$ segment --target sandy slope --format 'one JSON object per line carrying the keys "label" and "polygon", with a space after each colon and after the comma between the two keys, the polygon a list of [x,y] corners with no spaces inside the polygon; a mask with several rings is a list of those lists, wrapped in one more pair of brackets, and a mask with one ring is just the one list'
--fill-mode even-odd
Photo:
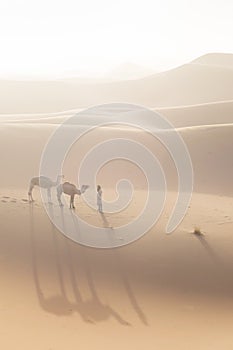
{"label": "sandy slope", "polygon": [[183,106],[167,108],[159,108],[154,111],[156,111],[167,118],[175,127],[196,126],[202,125],[223,124],[227,124],[232,123],[233,119],[233,101],[222,101],[224,102],[207,103],[196,105],[190,106]]}
{"label": "sandy slope", "polygon": [[211,53],[204,55],[192,61],[193,64],[202,64],[216,66],[220,66],[229,68],[233,69],[233,65],[232,54],[226,53]]}
{"label": "sandy slope", "polygon": [[[114,250],[98,250],[83,247],[64,238],[51,224],[42,206],[38,190],[34,190],[36,201],[32,206],[27,201],[28,180],[38,172],[39,161],[45,144],[53,131],[66,116],[34,118],[20,122],[1,122],[0,127],[1,190],[0,199],[1,230],[0,235],[0,270],[1,278],[0,301],[0,345],[3,350],[22,349],[27,350],[56,349],[115,349],[198,349],[232,349],[233,344],[232,331],[233,324],[232,237],[233,219],[232,215],[233,175],[232,150],[233,143],[232,102],[166,109],[162,112],[176,125],[188,147],[193,163],[195,179],[193,197],[184,220],[172,235],[165,235],[164,230],[176,198],[177,177],[174,165],[160,143],[145,133],[126,130],[100,130],[83,141],[82,145],[74,145],[64,165],[64,171],[67,180],[75,181],[75,170],[86,151],[95,141],[118,136],[131,138],[149,147],[160,160],[165,172],[169,190],[165,208],[159,221],[143,238],[133,244]],[[101,180],[104,184],[104,196],[112,196],[110,189],[118,179],[127,175],[135,186],[135,203],[124,212],[114,215],[106,214],[104,221],[79,198],[76,202],[80,216],[92,224],[105,227],[107,221],[113,227],[127,222],[136,216],[145,198],[145,183],[143,175],[129,163],[117,161],[102,171]],[[191,233],[196,225],[204,232],[204,236],[196,236]]]}
{"label": "sandy slope", "polygon": [[[152,109],[156,112],[160,114],[166,118],[176,127],[192,126],[216,124],[228,124],[232,122],[233,108],[233,99],[228,101],[224,101],[211,103],[206,103],[194,105],[190,105],[174,107],[164,108],[158,108]],[[42,124],[40,123],[53,124],[59,124],[61,123],[73,115],[82,111],[82,109],[76,109],[63,112],[57,113],[33,114],[35,115],[27,114],[6,114],[0,116],[0,123],[30,123]]]}
{"label": "sandy slope", "polygon": [[[194,189],[199,192],[215,193],[223,195],[233,195],[232,178],[233,167],[232,160],[233,138],[232,139],[233,128],[233,124],[217,124],[215,125],[188,127],[178,129],[184,140],[189,150],[193,164],[195,176]],[[54,129],[57,125],[49,124],[0,124],[0,147],[1,169],[0,179],[2,187],[28,188],[29,179],[37,174],[41,155],[45,144]],[[105,140],[112,137],[121,137],[130,138],[143,144],[153,151],[163,166],[169,188],[173,190],[177,188],[177,177],[173,162],[170,159],[168,154],[159,142],[151,136],[144,133],[114,130],[100,130],[91,134],[82,141],[74,145],[65,164],[64,173],[67,180],[76,181],[76,175],[75,170],[78,170],[79,164],[88,148],[94,145],[97,135],[100,140]],[[130,171],[138,187],[141,187],[142,181],[142,177],[138,177],[135,172],[131,171],[131,164],[115,162],[102,176],[102,182],[106,186],[113,185],[110,179],[116,179]],[[114,176],[110,175],[113,171]]]}
{"label": "sandy slope", "polygon": [[[0,258],[1,284],[0,301],[1,317],[0,322],[1,336],[0,341],[1,347],[7,350],[16,348],[29,349],[76,349],[78,345],[85,349],[95,348],[112,349],[126,348],[173,349],[207,349],[232,349],[232,293],[233,289],[232,276],[232,229],[233,225],[232,210],[232,198],[194,194],[187,216],[176,232],[169,236],[164,235],[164,229],[173,196],[168,200],[166,209],[159,223],[143,239],[121,249],[104,251],[85,248],[66,239],[52,227],[39,201],[32,206],[22,201],[25,195],[21,191],[5,190],[5,198],[1,197],[0,205],[1,213]],[[194,236],[191,232],[195,224],[199,224],[206,236]],[[80,201],[79,210],[87,217],[85,206]],[[107,215],[107,220],[112,221],[111,215]],[[101,220],[94,214],[96,221]]]}

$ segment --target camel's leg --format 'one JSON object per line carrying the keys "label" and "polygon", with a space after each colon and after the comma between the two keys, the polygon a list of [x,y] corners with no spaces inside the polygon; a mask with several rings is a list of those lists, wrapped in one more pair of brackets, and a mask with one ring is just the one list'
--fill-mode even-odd
{"label": "camel's leg", "polygon": [[70,198],[70,209],[75,209],[74,202],[74,195],[71,195]]}
{"label": "camel's leg", "polygon": [[28,193],[29,201],[29,202],[33,202],[34,201],[32,195],[32,191],[34,187],[34,186],[31,182],[30,185]]}
{"label": "camel's leg", "polygon": [[61,199],[62,192],[62,188],[63,187],[59,186],[57,188],[57,198],[60,206],[63,206]]}
{"label": "camel's leg", "polygon": [[32,193],[30,193],[28,194],[29,200],[29,202],[34,202],[34,200],[32,196]]}
{"label": "camel's leg", "polygon": [[52,203],[51,194],[51,188],[48,188],[47,191],[48,202],[51,203]]}

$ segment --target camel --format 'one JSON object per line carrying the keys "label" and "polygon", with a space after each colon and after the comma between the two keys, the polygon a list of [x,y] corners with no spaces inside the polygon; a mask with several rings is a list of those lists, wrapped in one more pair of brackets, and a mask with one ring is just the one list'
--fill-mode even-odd
{"label": "camel", "polygon": [[33,202],[32,191],[34,187],[35,186],[39,186],[39,187],[47,189],[48,201],[51,202],[51,188],[54,187],[58,186],[60,184],[61,180],[64,176],[62,175],[58,175],[56,181],[53,181],[49,178],[44,176],[34,177],[31,179],[28,194],[29,198],[29,202]]}
{"label": "camel", "polygon": [[75,185],[68,182],[64,182],[66,183],[60,184],[57,188],[57,196],[60,206],[64,206],[63,205],[61,201],[61,197],[62,193],[68,194],[70,197],[70,209],[75,209],[74,202],[74,198],[76,194],[79,195],[80,195],[85,192],[88,188],[90,186],[86,185],[82,185],[81,189],[79,190]]}

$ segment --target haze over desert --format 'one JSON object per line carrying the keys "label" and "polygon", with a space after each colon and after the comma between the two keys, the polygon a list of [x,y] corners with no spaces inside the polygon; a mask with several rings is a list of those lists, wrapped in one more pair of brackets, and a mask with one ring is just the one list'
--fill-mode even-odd
{"label": "haze over desert", "polygon": [[[80,343],[83,349],[98,348],[130,348],[187,349],[231,348],[232,344],[232,231],[233,226],[232,209],[232,185],[233,165],[232,161],[233,131],[232,115],[233,111],[232,74],[233,55],[226,56],[229,64],[225,65],[225,55],[209,55],[175,70],[137,80],[106,83],[52,82],[1,82],[2,89],[8,98],[1,100],[0,148],[1,156],[1,265],[2,286],[1,291],[1,346],[5,349],[13,349],[19,346],[23,349],[75,349]],[[98,128],[72,147],[63,165],[64,180],[76,183],[76,176],[80,163],[86,152],[98,142],[114,138],[132,139],[148,148],[159,160],[166,176],[168,192],[164,209],[158,222],[138,241],[117,249],[92,249],[74,242],[63,236],[51,223],[44,209],[38,187],[32,191],[36,201],[29,204],[27,194],[30,178],[37,175],[43,150],[49,138],[57,127],[75,113],[74,106],[77,112],[96,103],[106,103],[114,100],[144,103],[169,120],[184,140],[191,157],[194,175],[194,190],[188,210],[182,222],[171,235],[166,235],[165,228],[177,197],[178,185],[177,173],[173,162],[161,143],[145,132],[119,127]],[[103,167],[97,175],[97,182],[101,182],[105,200],[112,200],[116,197],[115,187],[118,180],[127,177],[134,186],[134,193],[131,203],[122,211],[115,213],[107,213],[102,217],[86,204],[82,197],[75,197],[76,211],[81,219],[97,227],[103,227],[107,230],[125,225],[139,215],[146,198],[147,183],[142,171],[135,165],[125,160],[116,159]],[[169,86],[178,84],[179,88],[160,99],[155,86],[167,86],[169,80]],[[20,84],[24,97],[27,86],[32,94],[28,103],[16,93]],[[74,219],[75,212],[67,211],[64,221]],[[217,88],[213,81],[220,75],[224,81]],[[204,74],[213,80],[205,79],[205,89],[199,89]],[[57,200],[48,210],[58,210]],[[184,89],[187,80],[189,89]],[[193,233],[196,227],[200,234]],[[43,93],[47,100],[47,104],[43,100]],[[92,90],[99,93],[87,93]]]}
{"label": "haze over desert", "polygon": [[233,94],[232,1],[180,0],[109,1],[105,0],[67,1],[43,0],[39,2],[10,0],[0,4],[0,184],[0,274],[1,278],[0,301],[0,348],[6,350],[91,350],[143,350],[233,350],[233,156]]}

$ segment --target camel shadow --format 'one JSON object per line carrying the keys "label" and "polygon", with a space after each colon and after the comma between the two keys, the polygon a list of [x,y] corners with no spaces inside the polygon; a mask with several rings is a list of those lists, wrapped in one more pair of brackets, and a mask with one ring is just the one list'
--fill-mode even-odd
{"label": "camel shadow", "polygon": [[[89,264],[88,258],[86,252],[86,247],[80,247],[79,254],[81,257],[85,271],[85,276],[86,276],[89,289],[91,296],[85,303],[85,308],[88,315],[95,321],[102,321],[111,317],[115,318],[121,325],[130,326],[130,323],[125,320],[119,313],[110,306],[102,302],[98,295],[95,285],[91,270]],[[69,241],[66,239],[67,251],[70,262],[70,269],[72,276],[73,284],[76,285],[75,272],[73,267],[74,265],[71,260],[73,255],[69,247]],[[79,226],[77,217],[75,215],[71,210],[70,214],[77,232],[78,232],[81,239],[81,234]],[[64,216],[62,220],[64,223]]]}
{"label": "camel shadow", "polygon": [[[56,294],[47,298],[40,282],[39,269],[40,261],[37,249],[33,203],[31,203],[29,207],[30,221],[30,238],[32,257],[32,264],[33,276],[36,292],[40,307],[45,311],[59,316],[64,315],[70,315],[76,312],[80,315],[83,321],[90,323],[94,323],[107,320],[108,318],[112,317],[122,325],[130,325],[124,318],[109,305],[102,303],[97,293],[90,268],[89,269],[86,257],[82,253],[82,264],[86,267],[85,270],[91,297],[87,301],[82,298],[81,293],[77,279],[77,267],[73,262],[73,253],[71,248],[75,245],[73,242],[70,248],[71,243],[69,239],[58,234],[55,229],[52,223],[52,248],[54,249],[55,263],[55,270],[53,275],[57,276],[58,290]],[[64,281],[67,280],[67,274],[65,275],[63,271],[64,260],[68,267],[70,284],[74,295],[75,301],[70,301],[66,292],[65,283]],[[65,220],[63,211],[61,208],[62,221],[65,226]],[[49,206],[50,215],[53,217],[53,207]],[[61,259],[61,255],[66,258],[62,261]],[[71,211],[69,215],[74,215]],[[80,252],[84,250],[83,246]]]}
{"label": "camel shadow", "polygon": [[[92,322],[97,322],[106,320],[112,316],[114,318],[122,325],[130,325],[123,317],[110,306],[102,302],[99,297],[97,293],[90,268],[88,262],[86,258],[85,253],[82,253],[81,259],[84,263],[85,267],[85,273],[91,297],[84,302],[82,301],[85,305],[85,313],[94,321]],[[75,291],[78,291],[77,287],[76,274],[74,269],[74,265],[72,259],[73,254],[72,253],[68,242],[66,239],[67,251],[67,257],[69,260],[69,264],[72,284]],[[86,248],[82,248],[82,250]],[[80,301],[80,295],[79,298]]]}
{"label": "camel shadow", "polygon": [[56,270],[55,272],[58,278],[59,289],[57,294],[49,297],[46,297],[44,292],[41,286],[39,274],[39,255],[37,251],[37,247],[35,230],[34,219],[34,207],[33,202],[29,204],[30,224],[30,239],[31,251],[32,265],[33,277],[39,304],[43,310],[58,315],[67,315],[72,314],[73,310],[73,304],[69,302],[65,291],[60,262],[58,258],[56,253],[57,249],[56,239],[52,231],[53,237],[53,246],[55,250],[55,260]]}

